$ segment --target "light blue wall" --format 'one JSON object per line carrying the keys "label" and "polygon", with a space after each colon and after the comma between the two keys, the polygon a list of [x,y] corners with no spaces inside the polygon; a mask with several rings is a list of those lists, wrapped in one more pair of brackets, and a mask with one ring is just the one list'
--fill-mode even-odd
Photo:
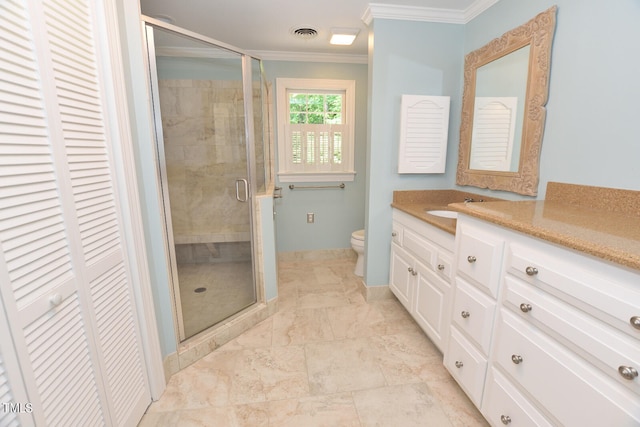
{"label": "light blue wall", "polygon": [[[366,190],[366,244],[365,283],[369,286],[388,285],[391,226],[391,203],[394,190],[451,188],[454,184],[457,158],[457,146],[460,117],[464,35],[464,27],[459,25],[376,19],[369,30],[374,34],[369,50],[369,127],[370,131],[367,147],[367,174],[369,178]],[[401,175],[397,173],[400,103],[402,94],[451,96],[449,135],[449,145],[445,174],[421,175]]]}
{"label": "light blue wall", "polygon": [[640,63],[639,47],[640,33],[640,3],[636,0],[621,0],[607,3],[593,0],[502,0],[466,25],[465,54],[480,47],[492,39],[521,24],[554,5],[558,6],[556,31],[553,45],[549,96],[546,124],[541,155],[540,180],[538,199],[543,199],[548,181],[640,190],[640,170],[637,163],[640,158]]}
{"label": "light blue wall", "polygon": [[[365,151],[367,128],[367,64],[345,64],[305,62],[271,61],[265,60],[264,67],[267,81],[273,84],[272,97],[275,97],[275,78],[311,78],[356,80],[355,169],[357,173],[354,182],[347,182],[344,190],[335,189],[319,190],[290,190],[287,183],[281,183],[277,180],[276,185],[281,186],[283,198],[276,201],[277,251],[284,252],[344,248],[350,248],[350,236],[353,231],[364,228],[364,212],[365,208],[364,193],[366,179],[365,168]],[[306,223],[306,214],[311,212],[315,214],[315,223],[311,224]],[[300,185],[333,185],[333,183],[305,183]]]}

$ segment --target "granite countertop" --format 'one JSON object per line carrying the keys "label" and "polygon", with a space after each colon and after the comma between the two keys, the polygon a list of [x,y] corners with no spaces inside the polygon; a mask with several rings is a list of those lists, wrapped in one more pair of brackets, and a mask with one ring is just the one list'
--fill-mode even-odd
{"label": "granite countertop", "polygon": [[451,209],[521,232],[625,266],[640,270],[640,217],[622,213],[581,207],[551,200],[542,201],[526,201],[471,203],[467,204],[459,203],[448,205]]}
{"label": "granite countertop", "polygon": [[458,198],[460,194],[472,194],[448,190],[424,190],[422,196],[401,195],[396,199],[396,193],[412,193],[410,192],[394,192],[394,202],[392,206],[399,209],[451,233],[455,233],[456,220],[437,217],[424,213],[425,209],[444,209],[453,210],[576,250],[631,268],[640,270],[640,191],[624,190],[549,182],[547,186],[546,200],[529,201],[506,201],[482,196],[470,195],[475,199],[484,198],[484,203],[463,203],[465,195],[462,200],[446,203],[445,193],[433,195],[433,191],[441,192],[452,191],[448,196]]}
{"label": "granite countertop", "polygon": [[471,198],[477,201],[496,201],[503,200],[497,198],[482,196],[473,193],[454,190],[408,190],[406,191],[395,191],[393,197],[392,207],[409,214],[449,233],[455,234],[456,226],[456,220],[432,215],[426,213],[427,210],[454,210],[448,207],[449,203],[464,202],[465,198]]}

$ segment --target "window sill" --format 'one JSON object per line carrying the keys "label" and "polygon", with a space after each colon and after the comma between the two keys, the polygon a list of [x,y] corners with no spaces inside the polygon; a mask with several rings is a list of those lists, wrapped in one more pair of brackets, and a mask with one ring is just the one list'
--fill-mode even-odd
{"label": "window sill", "polygon": [[306,183],[311,182],[341,182],[345,181],[349,182],[354,181],[356,173],[355,171],[351,172],[334,172],[312,173],[279,172],[278,175],[279,182],[302,182]]}

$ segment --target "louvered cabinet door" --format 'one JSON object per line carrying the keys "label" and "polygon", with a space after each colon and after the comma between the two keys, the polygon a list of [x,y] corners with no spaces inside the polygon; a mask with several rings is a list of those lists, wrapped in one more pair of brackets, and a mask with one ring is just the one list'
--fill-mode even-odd
{"label": "louvered cabinet door", "polygon": [[136,425],[150,401],[129,271],[126,261],[114,174],[106,106],[99,59],[109,53],[100,51],[95,32],[96,3],[85,0],[44,1],[4,0],[0,4],[0,125],[0,272],[1,293],[36,425]]}

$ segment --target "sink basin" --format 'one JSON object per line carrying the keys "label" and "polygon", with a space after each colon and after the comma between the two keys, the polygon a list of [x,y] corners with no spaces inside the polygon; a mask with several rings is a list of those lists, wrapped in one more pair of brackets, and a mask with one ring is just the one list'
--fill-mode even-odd
{"label": "sink basin", "polygon": [[458,212],[454,211],[444,210],[427,210],[426,213],[432,215],[440,217],[453,219],[457,219],[458,215]]}

